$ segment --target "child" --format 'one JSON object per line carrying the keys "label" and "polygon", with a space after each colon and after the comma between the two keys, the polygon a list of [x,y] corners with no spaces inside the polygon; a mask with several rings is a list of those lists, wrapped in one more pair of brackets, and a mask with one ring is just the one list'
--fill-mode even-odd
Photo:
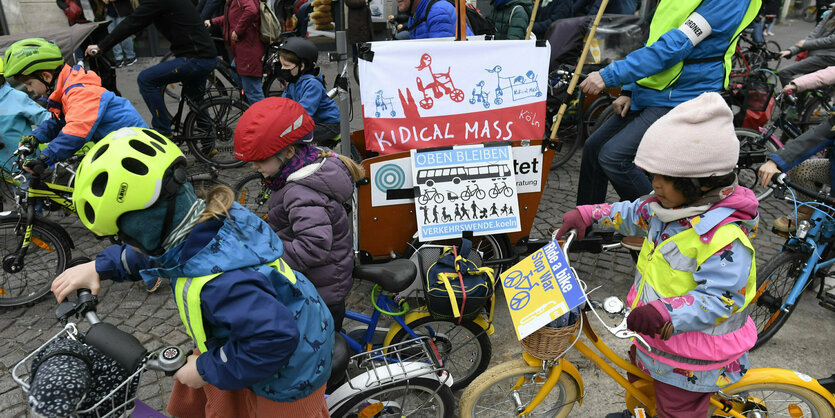
{"label": "child", "polygon": [[333,100],[328,97],[324,85],[324,80],[319,74],[319,68],[315,66],[318,55],[318,50],[312,41],[298,37],[292,37],[283,44],[279,52],[279,60],[281,64],[281,69],[278,73],[279,78],[287,83],[283,96],[299,102],[315,122],[315,128],[313,132],[313,142],[318,145],[323,145],[333,148],[340,139],[340,115],[338,107]]}
{"label": "child", "polygon": [[629,356],[638,367],[653,378],[659,417],[704,417],[708,413],[710,394],[739,380],[750,367],[747,352],[757,341],[756,328],[745,309],[756,293],[755,253],[749,239],[756,233],[758,201],[749,189],[739,186],[733,171],[738,158],[739,143],[734,133],[732,113],[719,94],[710,92],[679,105],[648,128],[637,150],[635,164],[651,175],[654,192],[631,202],[580,206],[564,215],[558,238],[573,227],[581,240],[588,226],[595,224],[610,225],[627,235],[646,235],[637,265],[638,271],[627,301],[633,309],[627,320],[628,329],[641,333],[652,348],[650,352],[636,342]]}
{"label": "child", "polygon": [[2,149],[0,149],[0,163],[6,170],[11,168],[11,157],[17,148],[20,138],[32,134],[31,126],[37,126],[50,118],[50,113],[33,101],[24,93],[11,87],[5,80],[3,69],[3,59],[0,57],[0,139],[2,139]]}
{"label": "child", "polygon": [[28,137],[21,138],[21,142],[36,146],[38,142],[49,144],[38,157],[27,160],[25,166],[27,171],[41,170],[48,165],[64,160],[74,154],[88,141],[97,141],[111,132],[123,127],[148,127],[128,100],[118,96],[102,87],[100,78],[95,73],[77,65],[72,67],[64,64],[64,59],[58,46],[41,38],[28,38],[14,43],[5,52],[5,75],[25,84],[29,91],[39,96],[48,96],[48,109],[54,116],[44,122]]}
{"label": "child", "polygon": [[349,218],[343,204],[352,198],[355,182],[364,177],[363,169],[347,157],[334,155],[331,151],[310,145],[314,130],[314,122],[299,103],[286,98],[270,97],[251,106],[240,119],[234,136],[235,154],[238,159],[253,162],[253,167],[270,180],[271,195],[269,202],[268,222],[281,239],[285,247],[284,257],[291,267],[305,274],[315,285],[333,315],[336,330],[340,330],[345,311],[345,299],[352,286],[353,244]]}
{"label": "child", "polygon": [[[186,177],[185,159],[177,145],[150,129],[122,128],[103,139],[90,150],[78,168],[73,197],[84,225],[99,236],[118,235],[128,246],[110,246],[92,262],[68,269],[54,280],[52,290],[59,302],[76,289],[88,288],[96,295],[100,287],[100,278],[139,280],[140,276],[169,277],[184,327],[198,349],[177,372],[167,412],[175,416],[285,416],[328,417],[323,391],[330,372],[334,331],[330,315],[312,284],[302,274],[292,271],[282,259],[283,244],[262,220],[235,202],[232,190],[222,185],[211,190],[206,200],[198,199]],[[150,268],[143,254],[151,255],[158,267]]]}
{"label": "child", "polygon": [[500,40],[504,39],[515,40],[525,39],[526,32],[533,6],[531,0],[495,0],[492,2],[493,8],[489,15],[495,26],[495,39]]}

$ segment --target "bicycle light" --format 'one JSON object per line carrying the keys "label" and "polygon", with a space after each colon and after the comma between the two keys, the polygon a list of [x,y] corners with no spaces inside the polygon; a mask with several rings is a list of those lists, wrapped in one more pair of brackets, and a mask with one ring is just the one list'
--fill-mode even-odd
{"label": "bicycle light", "polygon": [[796,235],[799,239],[804,239],[811,228],[812,227],[811,222],[808,221],[810,220],[799,220]]}

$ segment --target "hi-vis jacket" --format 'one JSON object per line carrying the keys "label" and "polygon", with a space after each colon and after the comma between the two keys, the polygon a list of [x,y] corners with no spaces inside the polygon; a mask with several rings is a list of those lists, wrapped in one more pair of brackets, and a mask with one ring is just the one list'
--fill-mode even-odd
{"label": "hi-vis jacket", "polygon": [[300,273],[292,271],[280,258],[284,250],[281,241],[264,221],[236,203],[229,211],[230,219],[205,221],[196,225],[183,243],[150,261],[164,267],[149,268],[149,260],[128,247],[111,246],[96,257],[96,269],[102,278],[138,280],[140,276],[169,277],[180,316],[187,332],[201,352],[197,360],[197,369],[203,379],[222,390],[249,388],[259,395],[275,401],[287,402],[303,398],[324,385],[330,375],[334,330],[331,314],[312,283]]}
{"label": "hi-vis jacket", "polygon": [[752,22],[761,5],[761,0],[662,0],[652,20],[649,39],[646,46],[627,55],[625,59],[613,62],[603,69],[600,73],[607,87],[623,86],[625,90],[632,90],[632,110],[640,110],[649,106],[673,107],[708,91],[722,91],[727,84],[730,67],[730,59],[736,45],[738,34]]}
{"label": "hi-vis jacket", "polygon": [[636,343],[639,366],[656,379],[691,391],[710,392],[729,384],[741,377],[747,365],[747,352],[756,342],[756,327],[744,310],[756,292],[756,273],[753,248],[748,238],[756,233],[757,201],[750,190],[739,186],[732,195],[716,204],[703,214],[667,223],[654,216],[646,198],[609,205],[592,205],[580,207],[584,217],[604,226],[613,226],[625,235],[647,235],[638,260],[638,271],[627,299],[629,306],[652,305],[673,324],[675,334],[668,340],[644,336],[652,350]]}
{"label": "hi-vis jacket", "polygon": [[118,96],[102,87],[100,78],[95,72],[89,71],[78,65],[72,67],[65,65],[59,75],[53,93],[49,96],[47,107],[53,116],[37,128],[32,134],[42,143],[51,142],[42,152],[48,159],[47,163],[54,163],[70,157],[88,141],[97,141],[111,132],[123,127],[137,127],[148,128],[146,124],[129,100]]}

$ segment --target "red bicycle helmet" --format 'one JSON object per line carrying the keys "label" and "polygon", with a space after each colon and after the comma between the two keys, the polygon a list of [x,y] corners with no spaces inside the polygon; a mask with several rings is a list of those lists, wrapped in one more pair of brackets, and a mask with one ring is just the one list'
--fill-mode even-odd
{"label": "red bicycle helmet", "polygon": [[234,134],[234,152],[237,159],[248,162],[264,160],[276,154],[287,146],[294,143],[308,143],[312,141],[315,123],[305,109],[296,101],[281,97],[269,97],[250,106],[241,116]]}

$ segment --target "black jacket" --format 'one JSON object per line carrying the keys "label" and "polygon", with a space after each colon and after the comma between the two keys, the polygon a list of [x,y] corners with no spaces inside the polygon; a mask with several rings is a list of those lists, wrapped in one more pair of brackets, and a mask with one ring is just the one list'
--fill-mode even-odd
{"label": "black jacket", "polygon": [[106,5],[107,11],[107,15],[110,17],[125,17],[131,14],[133,10],[130,0],[116,0],[111,2]]}
{"label": "black jacket", "polygon": [[153,23],[157,29],[171,44],[171,50],[176,57],[205,58],[212,58],[218,55],[208,30],[204,25],[193,3],[189,0],[141,0],[139,7],[98,44],[103,51],[107,51],[119,42]]}
{"label": "black jacket", "polygon": [[537,37],[537,39],[545,39],[546,32],[551,23],[557,20],[572,17],[574,13],[573,4],[572,0],[553,0],[545,6],[540,8],[535,20],[532,31]]}

